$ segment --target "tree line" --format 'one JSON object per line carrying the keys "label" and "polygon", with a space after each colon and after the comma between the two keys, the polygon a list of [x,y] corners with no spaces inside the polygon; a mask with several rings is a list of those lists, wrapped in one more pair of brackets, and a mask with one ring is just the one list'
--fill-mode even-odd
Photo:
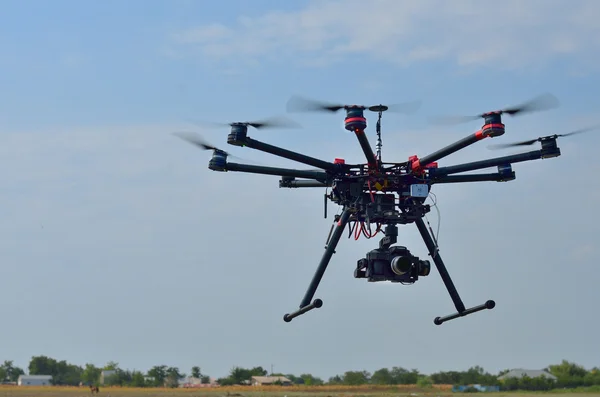
{"label": "tree line", "polygon": [[[505,369],[497,374],[491,374],[479,366],[474,366],[465,371],[442,371],[426,375],[415,369],[407,369],[402,367],[382,368],[372,373],[368,371],[348,371],[325,380],[308,373],[298,375],[279,373],[270,374],[261,366],[251,368],[233,367],[227,376],[215,380],[218,385],[223,386],[248,384],[253,376],[284,376],[296,385],[318,386],[323,385],[417,385],[421,387],[430,387],[435,384],[499,386],[503,390],[547,390],[561,388],[571,388],[595,386],[600,387],[600,368],[596,367],[589,370],[575,363],[564,360],[561,363],[547,366],[544,370],[555,376],[556,380],[542,377],[532,378],[511,378],[500,380],[499,377],[510,371]],[[120,368],[118,363],[110,362],[103,366],[99,367],[89,363],[81,366],[41,355],[32,357],[27,368],[29,375],[51,375],[50,382],[54,385],[98,385],[130,387],[178,387],[180,379],[189,376],[177,367],[157,364],[145,372]],[[19,376],[25,374],[24,370],[14,365],[13,361],[7,360],[0,366],[0,382],[17,382]],[[210,383],[211,378],[201,370],[200,366],[193,366],[189,375],[205,384]],[[101,379],[101,375],[104,370],[111,371],[111,375]]]}

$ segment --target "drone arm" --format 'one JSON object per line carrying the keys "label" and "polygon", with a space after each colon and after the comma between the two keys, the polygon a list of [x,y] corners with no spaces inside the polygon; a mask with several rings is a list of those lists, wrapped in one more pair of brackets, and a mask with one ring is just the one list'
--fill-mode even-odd
{"label": "drone arm", "polygon": [[441,277],[447,289],[457,311],[457,313],[443,317],[435,317],[434,322],[437,326],[447,321],[486,309],[493,309],[495,306],[495,301],[489,300],[483,304],[467,309],[464,304],[450,276],[444,263],[439,254],[439,251],[435,242],[422,218],[418,218],[415,222],[432,258]]}
{"label": "drone arm", "polygon": [[317,171],[299,170],[283,168],[248,165],[247,164],[231,163],[227,162],[223,170],[224,171],[229,171],[251,173],[269,175],[275,175],[285,177],[295,177],[311,179],[319,181],[327,181],[327,175],[325,172]]}
{"label": "drone arm", "polygon": [[356,136],[363,151],[367,160],[369,168],[375,168],[379,165],[376,157],[369,142],[364,130],[360,129],[355,129],[354,131]]}
{"label": "drone arm", "polygon": [[504,182],[514,180],[516,177],[514,171],[509,170],[505,172],[489,173],[481,174],[459,175],[450,175],[432,179],[431,184],[462,183],[467,182],[483,182],[487,181],[500,182]]}
{"label": "drone arm", "polygon": [[250,148],[268,153],[305,164],[312,166],[332,172],[336,172],[340,170],[337,164],[331,163],[295,152],[272,145],[247,137],[244,139],[244,145]]}
{"label": "drone arm", "polygon": [[435,177],[440,176],[445,176],[451,174],[470,171],[498,166],[508,164],[527,161],[536,160],[541,158],[550,157],[542,150],[532,151],[518,154],[483,160],[479,161],[444,167],[440,167],[436,169],[430,169],[430,173]]}
{"label": "drone arm", "polygon": [[332,187],[332,182],[326,182],[326,183],[315,180],[296,180],[292,177],[283,177],[279,182],[279,188],[292,188],[315,187]]}
{"label": "drone arm", "polygon": [[461,139],[431,154],[415,160],[411,164],[412,170],[416,172],[421,170],[429,164],[458,151],[483,139],[491,135],[487,134],[480,130]]}
{"label": "drone arm", "polygon": [[346,207],[343,211],[331,236],[325,250],[317,269],[301,302],[299,310],[293,313],[284,315],[284,321],[289,322],[294,318],[315,308],[321,307],[323,303],[320,299],[316,299],[312,302],[311,302],[330,261],[350,217],[350,210]]}

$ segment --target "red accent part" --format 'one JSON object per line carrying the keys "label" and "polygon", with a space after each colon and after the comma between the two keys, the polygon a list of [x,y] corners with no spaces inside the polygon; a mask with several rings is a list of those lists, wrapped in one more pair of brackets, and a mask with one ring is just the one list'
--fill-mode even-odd
{"label": "red accent part", "polygon": [[420,160],[417,158],[411,162],[411,168],[413,172],[420,172],[422,169],[422,167],[420,163]]}
{"label": "red accent part", "polygon": [[494,123],[490,124],[487,124],[482,127],[482,130],[493,128],[502,129],[506,128],[505,127],[505,125],[501,123]]}
{"label": "red accent part", "polygon": [[366,122],[367,121],[365,117],[348,117],[350,118],[346,118],[345,121],[346,123],[351,122],[358,121],[362,121]]}
{"label": "red accent part", "polygon": [[481,130],[475,132],[475,136],[477,140],[480,140],[486,137],[483,133],[483,131]]}
{"label": "red accent part", "polygon": [[418,173],[422,172],[424,168],[438,168],[438,163],[436,162],[432,162],[426,165],[425,166],[421,165],[419,158],[415,155],[411,155],[413,156],[409,156],[409,162],[411,162],[411,168],[413,172]]}
{"label": "red accent part", "polygon": [[334,164],[345,164],[345,160],[341,158],[335,158],[334,160]]}

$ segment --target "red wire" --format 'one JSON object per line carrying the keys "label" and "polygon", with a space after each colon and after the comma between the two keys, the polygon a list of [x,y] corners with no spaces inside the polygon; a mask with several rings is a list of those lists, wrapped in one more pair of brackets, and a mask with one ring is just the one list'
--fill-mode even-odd
{"label": "red wire", "polygon": [[371,233],[363,223],[362,231],[364,236],[368,239],[372,238]]}

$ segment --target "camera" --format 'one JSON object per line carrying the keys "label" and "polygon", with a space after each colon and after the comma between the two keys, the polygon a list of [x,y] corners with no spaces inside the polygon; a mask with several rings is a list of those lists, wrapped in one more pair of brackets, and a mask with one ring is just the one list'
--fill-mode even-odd
{"label": "camera", "polygon": [[397,242],[398,229],[396,225],[392,224],[388,224],[385,229],[385,236],[380,240],[378,249],[371,250],[367,253],[365,258],[358,260],[354,275],[355,278],[367,278],[369,282],[388,281],[407,284],[411,284],[418,280],[418,276],[428,276],[431,270],[431,266],[429,260],[421,260],[417,257],[411,254],[407,248],[402,246],[391,246]]}
{"label": "camera", "polygon": [[367,278],[369,282],[389,281],[393,282],[410,283],[417,281],[419,276],[427,276],[430,272],[431,266],[429,260],[421,260],[417,257],[411,254],[407,248],[402,246],[394,246],[375,249],[367,253],[365,258],[360,259],[357,263],[357,267],[354,273],[354,278]]}

